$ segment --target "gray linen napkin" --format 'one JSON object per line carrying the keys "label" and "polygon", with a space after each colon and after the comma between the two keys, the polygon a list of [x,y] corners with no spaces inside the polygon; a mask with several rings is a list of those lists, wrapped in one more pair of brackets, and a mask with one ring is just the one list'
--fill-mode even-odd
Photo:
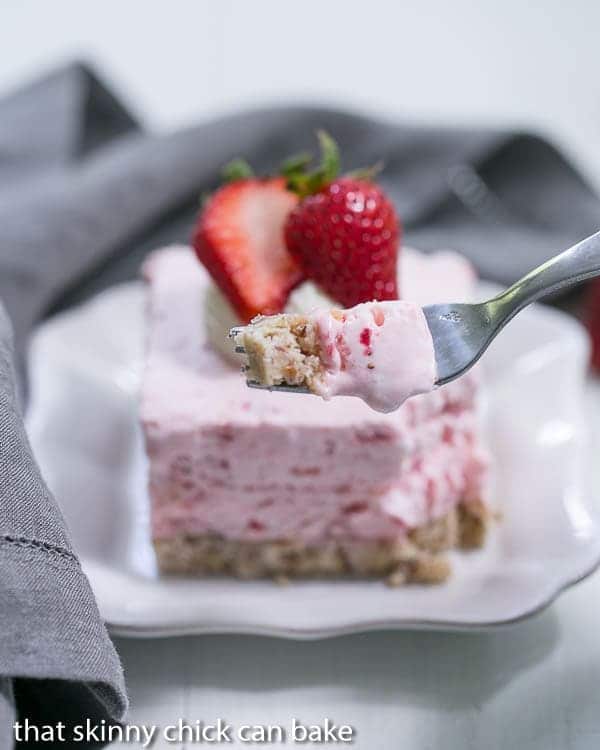
{"label": "gray linen napkin", "polygon": [[[0,101],[0,295],[14,328],[17,366],[21,367],[28,334],[39,319],[117,281],[134,277],[145,252],[162,242],[187,241],[201,192],[216,186],[221,165],[235,155],[244,155],[260,170],[272,170],[287,154],[314,147],[314,129],[324,127],[338,139],[349,168],[385,160],[382,181],[398,206],[408,242],[425,250],[452,246],[469,256],[484,276],[506,284],[576,240],[596,230],[600,222],[600,202],[585,183],[550,144],[532,135],[492,131],[406,127],[318,107],[292,106],[248,111],[166,136],[148,135],[87,67],[74,63]],[[0,318],[0,668],[0,720],[9,721],[11,706],[23,717],[48,722],[122,717],[126,702],[119,664],[96,610],[88,584],[74,555],[63,520],[37,469],[27,443],[15,397],[14,370],[6,318]],[[0,749],[7,733],[0,722]]]}

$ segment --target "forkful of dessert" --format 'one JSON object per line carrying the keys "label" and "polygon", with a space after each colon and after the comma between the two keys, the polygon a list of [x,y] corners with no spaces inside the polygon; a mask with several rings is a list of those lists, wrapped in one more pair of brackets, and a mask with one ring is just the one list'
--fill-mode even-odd
{"label": "forkful of dessert", "polygon": [[259,316],[246,326],[233,328],[229,335],[234,339],[236,351],[245,356],[244,369],[249,387],[278,391],[316,394],[328,399],[336,395],[359,396],[374,409],[385,412],[394,411],[409,397],[432,390],[461,376],[477,362],[497,335],[514,316],[534,301],[600,274],[600,231],[551,259],[490,300],[478,303],[437,304],[421,307],[405,300],[387,300],[362,303],[348,309],[318,309],[306,315],[285,313],[269,316]]}

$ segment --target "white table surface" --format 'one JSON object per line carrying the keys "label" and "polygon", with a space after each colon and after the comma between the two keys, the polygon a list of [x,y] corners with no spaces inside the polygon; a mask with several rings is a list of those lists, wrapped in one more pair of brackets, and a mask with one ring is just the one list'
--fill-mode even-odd
{"label": "white table surface", "polygon": [[[524,3],[520,0],[432,0],[412,3],[387,0],[305,0],[300,4],[268,0],[183,0],[149,3],[145,0],[55,0],[51,3],[5,1],[0,18],[0,91],[9,89],[44,66],[78,55],[94,61],[152,128],[165,130],[243,106],[272,101],[322,100],[384,116],[431,122],[530,126],[552,136],[594,184],[600,186],[600,84],[597,57],[600,4],[585,0]],[[600,573],[561,596],[551,608],[534,619],[501,631],[467,635],[397,632],[350,636],[321,642],[289,642],[265,638],[221,636],[143,641],[116,639],[131,696],[130,722],[165,726],[179,718],[215,720],[219,716],[235,724],[289,723],[294,716],[309,724],[329,718],[356,727],[355,747],[367,750],[496,750],[595,749],[600,746]],[[600,444],[600,386],[589,385],[589,408],[597,455]]]}

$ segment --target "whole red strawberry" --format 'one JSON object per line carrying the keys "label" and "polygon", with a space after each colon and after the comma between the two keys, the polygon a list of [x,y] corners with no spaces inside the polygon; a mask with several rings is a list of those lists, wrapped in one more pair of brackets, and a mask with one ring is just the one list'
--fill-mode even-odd
{"label": "whole red strawberry", "polygon": [[324,157],[322,169],[311,175],[303,173],[292,175],[287,184],[304,198],[290,213],[285,224],[285,237],[288,250],[300,264],[305,274],[341,305],[348,308],[364,301],[398,299],[397,263],[400,234],[400,223],[393,205],[384,192],[369,175],[337,177],[339,162],[336,146],[326,134],[319,133]]}

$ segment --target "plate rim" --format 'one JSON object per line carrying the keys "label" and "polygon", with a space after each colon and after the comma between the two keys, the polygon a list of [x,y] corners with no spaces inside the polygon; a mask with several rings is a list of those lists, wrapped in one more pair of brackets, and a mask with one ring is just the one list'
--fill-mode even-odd
{"label": "plate rim", "polygon": [[392,619],[377,621],[363,621],[343,626],[322,627],[316,628],[265,627],[254,626],[250,627],[217,625],[211,626],[195,625],[175,626],[155,626],[147,627],[122,625],[104,620],[110,635],[117,637],[143,639],[192,636],[199,635],[233,635],[281,638],[286,640],[305,641],[323,640],[362,633],[374,633],[384,631],[423,631],[434,632],[479,633],[510,627],[540,615],[547,609],[566,591],[592,575],[600,566],[600,552],[589,568],[580,575],[558,587],[543,601],[517,615],[503,619],[484,621],[476,623],[427,619],[419,620]]}

